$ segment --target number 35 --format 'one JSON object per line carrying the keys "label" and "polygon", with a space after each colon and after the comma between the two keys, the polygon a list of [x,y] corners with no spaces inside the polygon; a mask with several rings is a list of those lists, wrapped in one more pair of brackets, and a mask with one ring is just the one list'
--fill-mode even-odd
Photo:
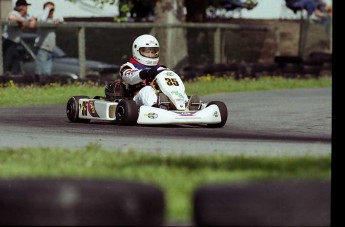
{"label": "number 35", "polygon": [[174,78],[165,78],[165,80],[167,84],[167,85],[172,86],[179,86],[179,85],[178,81]]}

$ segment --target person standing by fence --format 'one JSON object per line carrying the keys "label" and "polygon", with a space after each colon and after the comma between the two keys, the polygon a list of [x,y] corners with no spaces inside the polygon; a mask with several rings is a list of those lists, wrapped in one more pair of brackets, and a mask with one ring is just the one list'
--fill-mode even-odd
{"label": "person standing by fence", "polygon": [[18,52],[18,46],[21,40],[22,34],[27,28],[32,29],[36,29],[36,18],[31,16],[27,12],[28,8],[31,4],[27,3],[26,0],[17,0],[15,5],[14,10],[9,13],[7,19],[9,23],[5,25],[4,32],[2,35],[3,43],[3,47],[2,45],[3,50],[4,72],[7,73],[18,74],[21,72],[20,61],[20,56]]}
{"label": "person standing by fence", "polygon": [[[42,27],[37,30],[38,36],[35,42],[35,46],[39,49],[38,50],[35,63],[35,80],[40,83],[44,82],[46,76],[50,76],[52,71],[52,53],[56,45],[56,37],[55,28],[51,28],[47,27],[46,28]],[[56,16],[55,11],[55,4],[50,1],[43,4],[43,10],[42,14],[38,18],[38,22],[52,23],[56,25],[64,22],[64,18],[61,16]]]}

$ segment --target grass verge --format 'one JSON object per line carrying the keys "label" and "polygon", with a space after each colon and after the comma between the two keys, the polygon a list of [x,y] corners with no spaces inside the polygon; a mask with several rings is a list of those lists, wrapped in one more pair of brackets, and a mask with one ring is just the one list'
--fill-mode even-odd
{"label": "grass verge", "polygon": [[166,196],[167,216],[168,221],[177,222],[175,221],[190,222],[192,214],[192,193],[200,185],[211,183],[268,180],[324,180],[329,181],[331,177],[331,156],[316,157],[312,156],[298,157],[263,157],[229,156],[224,154],[202,155],[182,155],[158,153],[146,153],[130,151],[126,152],[104,150],[100,145],[91,144],[84,148],[76,149],[50,148],[28,148],[14,149],[6,148],[0,149],[0,179],[27,178],[67,178],[131,180],[157,185],[163,190]]}
{"label": "grass verge", "polygon": [[[298,78],[292,79],[280,77],[262,77],[259,79],[249,79],[236,80],[232,77],[216,77],[209,75],[206,76],[199,77],[194,81],[185,83],[187,95],[196,94],[201,95],[206,95],[216,93],[223,93],[267,90],[287,89],[306,88],[311,88],[328,87],[332,85],[332,77],[308,78]],[[49,84],[42,87],[32,86],[26,86],[22,87],[11,82],[9,83],[0,85],[0,106],[24,106],[58,104],[65,104],[71,96],[84,95],[91,97],[104,95],[104,85],[95,83],[77,83],[70,85]]]}

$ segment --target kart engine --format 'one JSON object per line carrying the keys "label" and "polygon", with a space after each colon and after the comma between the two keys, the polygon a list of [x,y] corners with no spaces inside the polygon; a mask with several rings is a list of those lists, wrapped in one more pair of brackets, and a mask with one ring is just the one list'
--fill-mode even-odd
{"label": "kart engine", "polygon": [[105,90],[106,100],[113,101],[124,98],[125,94],[125,91],[124,84],[121,83],[121,81],[117,81],[109,83],[105,86]]}

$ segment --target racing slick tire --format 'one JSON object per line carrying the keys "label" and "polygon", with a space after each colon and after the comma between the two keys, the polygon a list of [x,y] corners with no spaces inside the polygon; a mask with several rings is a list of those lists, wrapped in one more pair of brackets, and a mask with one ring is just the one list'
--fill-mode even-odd
{"label": "racing slick tire", "polygon": [[118,104],[116,108],[116,122],[120,124],[121,125],[134,125],[138,122],[137,121],[139,115],[138,111],[138,107],[135,101],[131,100],[121,100]]}
{"label": "racing slick tire", "polygon": [[66,113],[68,118],[71,122],[78,123],[86,123],[90,122],[90,119],[81,119],[77,116],[79,116],[79,100],[84,98],[87,99],[91,99],[87,96],[72,96],[68,101],[66,107]]}
{"label": "racing slick tire", "polygon": [[330,226],[331,214],[331,185],[330,181],[289,181],[238,182],[240,183],[225,183],[202,185],[195,189],[193,196],[193,219],[196,226]]}
{"label": "racing slick tire", "polygon": [[214,128],[223,127],[225,124],[227,120],[228,116],[228,111],[226,106],[225,103],[224,103],[220,101],[212,101],[207,104],[207,107],[211,105],[217,105],[217,106],[219,109],[221,117],[221,122],[216,124],[207,124],[207,127]]}
{"label": "racing slick tire", "polygon": [[135,181],[115,180],[77,179],[54,179],[13,179],[0,181],[0,226],[163,226],[165,213],[165,202],[163,190],[158,186]]}

